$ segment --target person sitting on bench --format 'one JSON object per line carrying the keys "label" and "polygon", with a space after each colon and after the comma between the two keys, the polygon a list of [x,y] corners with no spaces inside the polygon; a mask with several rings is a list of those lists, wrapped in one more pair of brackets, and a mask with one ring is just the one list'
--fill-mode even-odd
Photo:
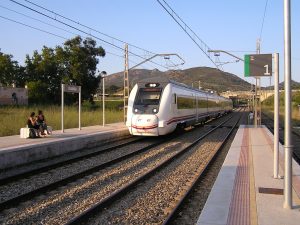
{"label": "person sitting on bench", "polygon": [[38,113],[37,120],[37,124],[41,126],[43,131],[43,134],[46,129],[48,136],[49,134],[49,133],[47,129],[47,126],[45,116],[43,114],[42,110],[39,110]]}
{"label": "person sitting on bench", "polygon": [[42,127],[38,124],[37,123],[36,117],[35,116],[35,112],[31,112],[30,116],[28,118],[27,122],[28,128],[32,128],[37,130],[38,132],[38,137],[42,136],[40,135],[44,135],[43,132]]}

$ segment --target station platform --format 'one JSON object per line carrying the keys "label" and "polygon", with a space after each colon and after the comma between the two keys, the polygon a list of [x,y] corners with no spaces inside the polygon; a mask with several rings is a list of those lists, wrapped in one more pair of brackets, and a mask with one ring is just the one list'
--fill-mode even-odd
{"label": "station platform", "polygon": [[82,127],[80,131],[79,128],[65,129],[63,133],[59,130],[53,131],[52,135],[41,138],[27,139],[20,138],[20,135],[0,137],[0,169],[4,169],[16,166],[51,157],[60,155],[69,152],[79,150],[85,148],[90,148],[98,146],[106,140],[112,141],[123,136],[129,135],[129,132],[124,123],[114,123],[112,124],[108,124],[104,126],[96,126]]}
{"label": "station platform", "polygon": [[[256,128],[252,126],[240,126],[217,178],[203,210],[197,222],[198,225],[257,225],[296,225],[300,224],[300,167],[293,159],[293,209],[287,209],[283,207],[284,201],[283,189],[284,187],[284,179],[273,179],[273,136],[266,127],[263,126]],[[279,175],[283,176],[284,162],[284,150],[282,145],[280,145],[279,163],[280,167]]]}

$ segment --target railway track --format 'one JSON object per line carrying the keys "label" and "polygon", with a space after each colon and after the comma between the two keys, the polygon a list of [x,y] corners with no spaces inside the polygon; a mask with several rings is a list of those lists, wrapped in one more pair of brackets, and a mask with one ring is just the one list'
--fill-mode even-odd
{"label": "railway track", "polygon": [[[197,179],[205,170],[210,161],[213,159],[220,146],[228,135],[228,132],[235,128],[236,123],[240,118],[235,117],[222,123],[193,140],[186,146],[178,151],[174,156],[167,159],[143,177],[139,178],[138,183],[134,183],[125,189],[105,201],[99,203],[90,209],[74,218],[69,224],[74,224],[83,223],[95,213],[100,211],[100,215],[96,215],[87,222],[92,224],[96,223],[101,224],[111,220],[112,225],[121,223],[128,224],[146,224],[148,223],[163,224],[170,222],[178,207],[179,207]],[[114,198],[118,200],[112,205]],[[234,124],[231,120],[235,120]],[[124,195],[121,199],[117,199]],[[232,129],[227,128],[232,126]]]}
{"label": "railway track", "polygon": [[[105,143],[101,148],[97,147],[92,148],[89,152],[89,149],[85,149],[85,151],[80,150],[72,153],[66,153],[63,155],[58,157],[54,157],[46,160],[42,160],[15,168],[9,168],[4,170],[0,172],[0,185],[6,184],[12,182],[31,176],[60,167],[64,165],[73,163],[89,158],[111,151],[117,148],[123,147],[137,142],[141,140],[141,138],[131,137],[124,137],[124,140],[116,140],[112,142]],[[36,164],[33,167],[32,164]]]}
{"label": "railway track", "polygon": [[[197,185],[199,185],[199,181],[205,177],[218,156],[232,136],[232,141],[234,136],[232,135],[240,123],[241,120],[244,115],[245,118],[245,115],[241,114],[238,119],[237,121],[233,121],[234,125],[230,124],[227,128],[230,130],[226,133],[226,135],[220,143],[215,146],[215,151],[214,149],[215,154],[208,158],[207,161],[206,165],[198,171],[197,172],[194,179],[190,182],[192,183],[186,187],[186,191],[181,197],[176,205],[166,219],[163,224],[174,224],[174,220],[180,216],[179,211],[179,209],[181,209],[186,206],[188,201],[194,201],[191,199],[189,199],[189,197],[194,190]],[[226,153],[221,161],[223,162],[225,158]],[[218,169],[222,166],[221,162]],[[198,219],[200,213],[197,216]],[[189,221],[190,221],[191,217],[189,217]],[[176,224],[181,224],[180,222]]]}
{"label": "railway track", "polygon": [[[4,193],[9,191],[10,189],[17,190],[19,194],[14,194],[17,196],[10,197],[15,193],[10,193],[9,197],[2,194],[0,205],[0,210],[15,206],[20,202],[28,200],[47,191],[50,191],[86,176],[101,169],[106,167],[154,147],[166,141],[161,139],[157,141],[147,141],[142,144],[140,139],[135,139],[128,142],[117,145],[78,157],[61,162],[35,170],[3,179],[0,188],[0,192]],[[71,170],[66,176],[60,176],[62,170]],[[32,188],[21,188],[29,181],[31,184]],[[111,157],[104,157],[108,159],[103,159],[104,154],[107,154],[110,153]],[[138,147],[134,146],[139,140]],[[56,175],[58,179],[51,178]],[[126,148],[126,151],[122,151],[122,148]],[[44,177],[49,177],[48,183],[46,178]],[[87,166],[80,166],[87,163]],[[134,151],[129,149],[134,147]],[[79,169],[75,170],[77,166]]]}
{"label": "railway track", "polygon": [[[300,165],[300,135],[297,131],[293,130],[292,129],[291,136],[292,134],[293,152],[293,157],[298,164]],[[274,135],[274,122],[273,118],[270,117],[264,113],[262,113],[262,122]],[[281,123],[279,126],[279,140],[282,145],[284,145],[284,128]]]}
{"label": "railway track", "polygon": [[[163,139],[154,143],[145,143],[137,142],[121,147],[116,150],[110,150],[104,155],[113,155],[112,152],[121,152],[121,148],[131,151],[123,156],[116,157],[79,172],[75,165],[79,162],[72,162],[62,166],[64,169],[58,167],[52,168],[48,171],[21,179],[12,180],[9,184],[1,184],[0,189],[1,193],[9,192],[6,196],[0,195],[0,223],[7,224],[21,224],[42,223],[48,224],[75,223],[90,217],[96,211],[108,203],[112,203],[115,198],[122,196],[148,177],[152,177],[155,172],[166,166],[171,162],[184,155],[196,144],[189,144],[195,142],[195,134],[211,132],[220,129],[227,130],[231,125],[226,124],[226,117],[212,122],[210,126],[205,126],[199,129],[195,129],[176,138],[172,136]],[[62,174],[63,179],[47,184],[47,176],[56,177],[65,170],[76,171],[75,173],[66,177]],[[31,185],[40,178],[43,185],[37,188],[36,187],[29,191],[19,189],[27,183]],[[80,164],[95,164],[91,161],[98,157],[93,155],[91,158],[84,158]],[[223,124],[217,127],[213,124],[223,120]],[[198,142],[205,137],[202,135]],[[138,150],[132,148],[139,148]]]}

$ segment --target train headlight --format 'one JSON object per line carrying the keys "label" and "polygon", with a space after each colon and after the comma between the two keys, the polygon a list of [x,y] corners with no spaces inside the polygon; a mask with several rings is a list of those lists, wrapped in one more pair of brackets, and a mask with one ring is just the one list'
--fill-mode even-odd
{"label": "train headlight", "polygon": [[138,109],[134,109],[134,112],[137,113],[138,111]]}
{"label": "train headlight", "polygon": [[154,113],[157,113],[157,109],[155,107],[153,110]]}

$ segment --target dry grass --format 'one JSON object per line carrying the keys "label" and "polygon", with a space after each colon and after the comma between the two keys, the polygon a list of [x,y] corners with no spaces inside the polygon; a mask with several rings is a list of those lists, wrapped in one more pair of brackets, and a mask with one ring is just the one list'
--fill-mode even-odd
{"label": "dry grass", "polygon": [[[299,127],[300,125],[300,111],[297,107],[293,107],[292,110],[292,126],[297,127]],[[268,115],[273,118],[274,112],[274,108],[272,107],[263,106],[262,111]],[[279,108],[280,119],[280,123],[283,124],[284,124],[284,108],[283,106]]]}
{"label": "dry grass", "polygon": [[[52,126],[54,130],[61,129],[61,106],[27,106],[12,107],[10,106],[0,106],[0,136],[4,136],[15,135],[19,134],[20,128],[25,127],[30,113],[34,111],[36,114],[39,109],[43,110],[45,116],[47,121],[47,124]],[[102,110],[100,106],[95,109],[91,109],[90,107],[82,107],[81,118],[81,127],[97,125],[102,125]],[[71,107],[66,105],[64,108],[64,128],[74,128],[78,127],[78,106]],[[123,111],[115,110],[110,107],[109,106],[105,113],[106,117],[106,123],[110,123],[119,122],[123,121]]]}

